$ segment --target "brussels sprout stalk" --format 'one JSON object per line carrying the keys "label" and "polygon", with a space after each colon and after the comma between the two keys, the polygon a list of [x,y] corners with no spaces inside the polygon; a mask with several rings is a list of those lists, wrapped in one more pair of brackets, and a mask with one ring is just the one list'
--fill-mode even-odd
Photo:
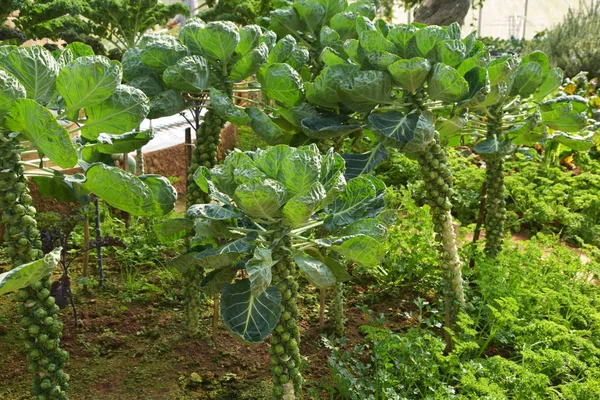
{"label": "brussels sprout stalk", "polygon": [[334,327],[334,331],[335,335],[339,337],[343,337],[345,333],[344,320],[344,282],[335,282],[333,289],[333,297],[332,314]]}
{"label": "brussels sprout stalk", "polygon": [[[506,215],[506,204],[504,190],[504,173],[503,169],[504,165],[503,154],[484,154],[486,162],[486,176],[487,196],[485,206],[485,223],[486,239],[484,252],[489,258],[495,258],[500,252],[502,248]],[[490,115],[488,119],[488,130],[487,135],[488,139],[500,139],[502,136],[502,119],[503,113],[501,108],[498,107],[490,111]]]}
{"label": "brussels sprout stalk", "polygon": [[[59,348],[63,325],[57,318],[59,307],[55,303],[54,297],[50,296],[50,278],[46,277],[19,291],[16,298],[19,302],[18,311],[21,316],[21,330],[19,335],[27,352],[28,370],[34,374],[31,394],[40,399],[68,399],[66,392],[68,385],[69,376],[62,371],[68,359],[68,352]],[[41,243],[35,219],[36,210],[33,206],[19,154],[16,150],[20,147],[19,141],[15,138],[6,140],[0,133],[0,154],[2,165],[0,176],[0,211],[3,211],[2,221],[7,229],[4,238],[7,255],[11,257],[15,267],[42,258]]]}

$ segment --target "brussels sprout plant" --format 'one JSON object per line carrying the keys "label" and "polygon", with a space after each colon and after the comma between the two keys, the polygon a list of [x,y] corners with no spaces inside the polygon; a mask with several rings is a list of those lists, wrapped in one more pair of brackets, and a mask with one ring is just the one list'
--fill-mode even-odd
{"label": "brussels sprout plant", "polygon": [[[212,168],[200,167],[193,176],[200,189],[211,196],[212,203],[194,205],[188,209],[186,216],[193,221],[195,234],[190,252],[172,261],[181,270],[200,268],[209,271],[199,286],[208,294],[220,293],[221,317],[232,332],[249,342],[262,342],[270,333],[272,374],[276,398],[295,399],[301,387],[297,298],[299,271],[303,272],[311,283],[320,289],[347,279],[348,274],[341,261],[346,260],[370,268],[376,267],[384,252],[380,238],[387,230],[378,217],[384,206],[382,182],[368,174],[346,181],[344,177],[344,160],[332,150],[322,156],[315,145],[296,148],[279,145],[253,153],[234,152],[227,157],[223,164]],[[191,223],[173,221],[169,223],[189,228]]]}

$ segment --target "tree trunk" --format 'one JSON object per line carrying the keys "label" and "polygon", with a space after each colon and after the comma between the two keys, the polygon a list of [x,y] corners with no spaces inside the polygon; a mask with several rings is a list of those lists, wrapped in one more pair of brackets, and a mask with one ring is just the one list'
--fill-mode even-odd
{"label": "tree trunk", "polygon": [[471,0],[454,0],[450,1],[444,0],[423,0],[420,6],[416,8],[413,21],[430,25],[435,25],[446,26],[456,22],[460,25],[464,25],[465,18],[471,6]]}

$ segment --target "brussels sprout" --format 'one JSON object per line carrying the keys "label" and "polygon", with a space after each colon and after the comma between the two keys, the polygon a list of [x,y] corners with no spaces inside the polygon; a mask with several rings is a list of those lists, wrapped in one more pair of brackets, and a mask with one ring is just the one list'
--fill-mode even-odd
{"label": "brussels sprout", "polygon": [[285,351],[284,347],[280,344],[279,344],[275,346],[275,353],[280,355],[284,353]]}
{"label": "brussels sprout", "polygon": [[40,386],[42,390],[47,390],[51,388],[52,387],[52,383],[49,378],[48,380],[47,378],[41,381]]}
{"label": "brussels sprout", "polygon": [[[44,288],[37,293],[37,296],[38,300],[42,301],[49,297],[50,293],[50,292],[48,289]],[[43,317],[38,317],[41,318]]]}
{"label": "brussels sprout", "polygon": [[36,336],[39,334],[40,330],[40,326],[33,324],[29,326],[28,331],[31,336]]}
{"label": "brussels sprout", "polygon": [[34,349],[28,352],[27,357],[30,360],[38,360],[42,355],[39,349]]}
{"label": "brussels sprout", "polygon": [[42,320],[43,325],[49,326],[54,324],[55,319],[53,317],[49,316],[45,318],[44,318],[43,322]]}
{"label": "brussels sprout", "polygon": [[[34,312],[35,319],[42,320],[47,316],[47,313],[45,309],[41,307],[39,307]],[[41,291],[39,292],[38,293],[38,299],[40,296]],[[47,288],[42,290],[46,290],[47,292]],[[42,300],[44,299],[39,299]]]}
{"label": "brussels sprout", "polygon": [[20,289],[17,293],[17,299],[21,301],[26,301],[28,298],[29,300],[29,291],[26,289]]}

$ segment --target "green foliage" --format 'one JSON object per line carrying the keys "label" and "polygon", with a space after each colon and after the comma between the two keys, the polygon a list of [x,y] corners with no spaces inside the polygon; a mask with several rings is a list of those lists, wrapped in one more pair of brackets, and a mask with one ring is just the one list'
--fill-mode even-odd
{"label": "green foliage", "polygon": [[26,33],[27,37],[31,39],[39,39],[48,38],[54,40],[63,40],[68,43],[81,42],[88,44],[93,47],[96,53],[104,55],[109,54],[101,41],[108,41],[117,52],[110,52],[119,59],[122,52],[136,45],[146,31],[156,25],[164,24],[171,18],[178,14],[189,15],[189,9],[181,3],[166,5],[157,0],[134,1],[130,0],[45,0],[43,1],[27,1],[21,6],[19,17],[15,20],[15,24]]}
{"label": "green foliage", "polygon": [[598,40],[599,26],[600,4],[592,2],[591,6],[584,3],[576,10],[570,8],[562,23],[538,35],[538,37],[527,45],[523,51],[527,53],[535,49],[541,50],[547,53],[552,64],[563,69],[567,77],[573,77],[581,71],[588,71],[591,78],[600,76],[599,64],[600,66],[600,54],[595,46],[589,46]]}
{"label": "green foliage", "polygon": [[199,13],[199,18],[206,21],[217,21],[222,20],[231,21],[239,24],[246,25],[254,23],[258,18],[267,16],[271,9],[270,0],[217,0],[215,4],[207,9]]}
{"label": "green foliage", "polygon": [[[598,271],[598,264],[593,261],[587,264],[583,263],[579,254],[560,245],[554,239],[541,236],[523,245],[506,248],[493,262],[482,257],[477,260],[478,269],[471,277],[472,291],[466,310],[458,319],[460,333],[454,336],[454,350],[445,355],[443,341],[429,330],[410,328],[402,333],[372,325],[361,327],[360,331],[365,335],[366,344],[345,352],[338,346],[333,347],[329,362],[340,397],[350,399],[379,399],[400,398],[407,399],[554,398],[578,399],[598,397],[598,356],[600,349],[596,339],[600,331],[599,314],[596,305],[600,292],[591,279]],[[415,257],[427,255],[427,248],[412,247]],[[425,308],[416,301],[421,317]],[[412,243],[407,235],[406,245]]]}

